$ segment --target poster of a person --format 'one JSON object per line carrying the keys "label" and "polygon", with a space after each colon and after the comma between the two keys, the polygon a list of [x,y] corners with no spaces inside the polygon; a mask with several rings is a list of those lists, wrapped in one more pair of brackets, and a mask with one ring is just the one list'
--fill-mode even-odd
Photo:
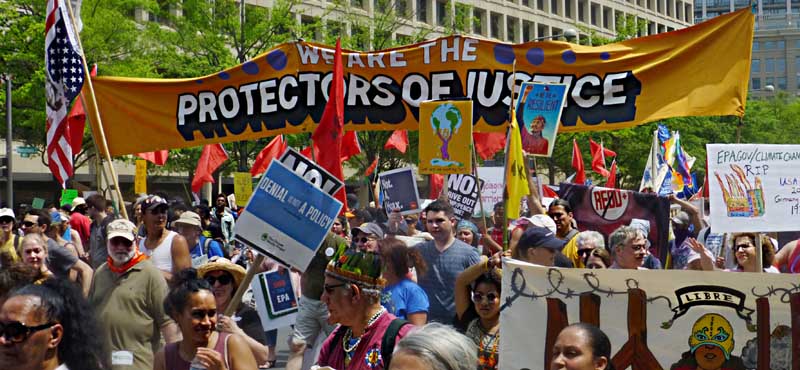
{"label": "poster of a person", "polygon": [[550,157],[554,146],[561,116],[562,109],[568,86],[561,84],[547,84],[526,82],[521,85],[521,93],[518,98],[515,112],[521,133],[522,146],[524,151],[528,154],[536,156]]}

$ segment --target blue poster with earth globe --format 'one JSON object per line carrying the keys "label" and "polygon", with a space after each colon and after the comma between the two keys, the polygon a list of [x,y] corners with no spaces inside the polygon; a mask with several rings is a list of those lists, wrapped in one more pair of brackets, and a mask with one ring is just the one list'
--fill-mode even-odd
{"label": "blue poster with earth globe", "polygon": [[554,148],[563,105],[567,90],[567,86],[562,84],[547,84],[527,82],[522,84],[516,106],[516,117],[521,136],[523,151],[528,154],[536,156],[550,157]]}
{"label": "blue poster with earth globe", "polygon": [[432,101],[420,103],[420,130],[419,163],[420,174],[447,174],[470,173],[472,164],[471,152],[472,136],[472,100],[459,100],[457,101]]}

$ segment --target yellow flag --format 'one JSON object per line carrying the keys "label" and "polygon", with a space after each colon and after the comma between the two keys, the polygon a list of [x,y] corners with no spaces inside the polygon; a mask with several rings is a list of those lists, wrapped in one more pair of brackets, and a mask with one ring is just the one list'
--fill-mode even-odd
{"label": "yellow flag", "polygon": [[511,112],[512,121],[509,129],[510,135],[508,152],[506,158],[506,171],[505,175],[506,183],[506,189],[508,193],[508,200],[505,207],[506,213],[508,219],[515,219],[519,217],[521,201],[522,197],[529,194],[529,187],[526,173],[525,172],[524,157],[522,149],[521,138],[515,112]]}

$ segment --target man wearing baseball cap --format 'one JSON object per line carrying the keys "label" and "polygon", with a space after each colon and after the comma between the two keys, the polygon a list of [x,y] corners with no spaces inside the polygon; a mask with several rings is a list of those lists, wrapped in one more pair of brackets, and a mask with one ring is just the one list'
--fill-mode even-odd
{"label": "man wearing baseball cap", "polygon": [[192,265],[195,269],[205,264],[211,258],[216,256],[221,257],[225,257],[219,242],[213,240],[202,235],[201,217],[196,213],[191,211],[184,211],[178,219],[172,222],[173,228],[181,235],[185,238],[189,246],[192,260]]}
{"label": "man wearing baseball cap", "polygon": [[148,370],[153,368],[154,349],[160,346],[159,330],[167,343],[178,341],[178,328],[164,311],[163,302],[167,294],[167,285],[161,273],[134,244],[136,227],[132,222],[124,219],[117,219],[107,225],[107,261],[100,266],[95,274],[89,297],[89,301],[101,323],[101,327],[106,334],[107,346],[111,350],[112,370]]}
{"label": "man wearing baseball cap", "polygon": [[5,254],[8,261],[15,263],[20,261],[19,255],[17,254],[16,250],[19,245],[21,238],[15,231],[14,228],[16,219],[13,211],[9,208],[2,208],[0,211],[0,229],[3,233],[0,233],[0,254]]}
{"label": "man wearing baseball cap", "polygon": [[176,232],[167,229],[167,215],[169,206],[166,200],[157,195],[149,195],[141,204],[143,221],[147,236],[139,241],[139,250],[149,257],[154,266],[160,270],[169,283],[172,279],[173,274],[192,266],[188,245],[185,238]]}
{"label": "man wearing baseball cap", "polygon": [[374,223],[364,223],[353,229],[353,239],[358,250],[370,252],[378,252],[378,240],[385,238],[385,233],[379,224]]}
{"label": "man wearing baseball cap", "polygon": [[533,226],[529,226],[525,231],[519,241],[516,252],[519,259],[534,264],[550,267],[554,265],[555,256],[564,246],[567,242],[557,237],[555,232],[545,227]]}

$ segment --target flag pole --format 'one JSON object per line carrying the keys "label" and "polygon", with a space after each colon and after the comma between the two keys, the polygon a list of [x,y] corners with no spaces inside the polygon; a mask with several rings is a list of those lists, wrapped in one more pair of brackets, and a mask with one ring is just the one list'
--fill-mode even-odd
{"label": "flag pole", "polygon": [[75,21],[70,0],[66,0],[67,9],[75,35],[76,41],[81,51],[79,54],[83,64],[84,74],[89,91],[90,99],[92,107],[89,111],[93,115],[92,120],[97,126],[99,133],[99,147],[102,147],[102,153],[105,157],[108,164],[108,169],[111,173],[111,177],[114,182],[115,193],[119,200],[121,206],[119,207],[124,218],[129,219],[120,188],[117,175],[115,171],[108,147],[102,122],[99,112],[95,95],[90,71],[84,54],[84,50],[82,46],[79,33],[75,25]]}
{"label": "flag pole", "polygon": [[507,251],[509,248],[508,217],[508,202],[509,198],[508,189],[508,179],[509,153],[509,146],[512,126],[511,124],[513,117],[512,118],[514,103],[514,89],[516,85],[515,79],[516,61],[515,57],[512,63],[512,84],[510,92],[511,101],[509,105],[508,116],[508,126],[506,138],[505,156],[504,177],[503,204],[503,226],[502,224],[503,232],[503,251]]}
{"label": "flag pole", "polygon": [[472,159],[474,162],[473,170],[473,174],[475,178],[478,192],[478,197],[479,203],[481,210],[481,217],[483,221],[484,228],[488,230],[488,225],[486,217],[486,210],[483,203],[482,196],[482,188],[480,180],[477,169],[478,163],[475,147],[474,141],[474,137],[472,137],[472,146],[471,144]]}

